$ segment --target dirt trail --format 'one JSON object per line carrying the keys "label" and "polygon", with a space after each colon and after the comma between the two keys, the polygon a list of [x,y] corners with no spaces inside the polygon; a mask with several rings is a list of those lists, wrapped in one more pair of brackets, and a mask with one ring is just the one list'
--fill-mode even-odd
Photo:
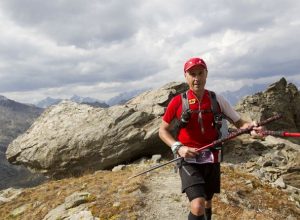
{"label": "dirt trail", "polygon": [[[212,219],[216,220],[227,219],[248,219],[267,220],[283,219],[296,220],[299,215],[299,208],[287,193],[262,182],[256,177],[241,170],[235,168],[229,164],[223,163],[222,170],[222,193],[215,196],[213,202],[214,206]],[[173,166],[169,165],[168,166],[152,171],[143,184],[143,188],[140,194],[144,200],[144,204],[138,215],[138,220],[186,220],[189,212],[189,203],[186,195],[181,193],[181,181],[178,173],[174,173]],[[275,198],[281,198],[281,200],[273,199]]]}
{"label": "dirt trail", "polygon": [[186,195],[181,193],[181,187],[180,178],[178,173],[174,173],[172,165],[167,167],[159,170],[160,171],[155,171],[149,176],[147,181],[145,185],[146,186],[145,199],[145,208],[141,211],[141,215],[139,219],[146,220],[183,220],[187,218],[189,211],[189,204]]}

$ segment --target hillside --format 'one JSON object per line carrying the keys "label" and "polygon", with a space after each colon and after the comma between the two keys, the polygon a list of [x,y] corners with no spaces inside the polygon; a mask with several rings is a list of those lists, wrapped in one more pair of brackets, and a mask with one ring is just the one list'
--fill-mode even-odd
{"label": "hillside", "polygon": [[12,100],[8,99],[3,96],[0,96],[0,125],[1,123],[0,130],[0,151],[4,152],[9,143],[14,139],[20,134],[27,130],[36,118],[42,113],[43,109],[37,107],[16,102]]}
{"label": "hillside", "polygon": [[42,176],[32,175],[30,171],[22,166],[14,166],[8,163],[7,159],[5,157],[5,152],[7,147],[10,142],[18,136],[26,131],[31,125],[36,118],[42,113],[43,109],[30,105],[19,103],[9,99],[3,96],[0,96],[0,161],[0,189],[2,189],[13,186],[18,187],[16,186],[23,187],[35,185],[40,182],[43,178]]}
{"label": "hillside", "polygon": [[[24,220],[39,219],[69,219],[85,215],[84,219],[108,219],[112,220],[131,219],[160,220],[158,219],[175,220],[185,219],[188,207],[188,200],[180,191],[179,176],[173,172],[173,167],[170,165],[154,171],[148,175],[141,176],[128,181],[129,176],[155,165],[148,160],[144,163],[127,165],[123,170],[114,172],[110,171],[99,171],[76,178],[69,178],[57,181],[50,181],[39,186],[21,191],[11,201],[0,204],[0,219],[20,219]],[[292,200],[289,194],[262,182],[254,176],[246,173],[238,167],[224,162],[222,169],[222,193],[214,198],[214,220],[237,219],[257,219],[266,220],[286,218],[292,220],[300,216],[299,203],[297,208],[296,202]],[[0,200],[4,201],[2,192]]]}

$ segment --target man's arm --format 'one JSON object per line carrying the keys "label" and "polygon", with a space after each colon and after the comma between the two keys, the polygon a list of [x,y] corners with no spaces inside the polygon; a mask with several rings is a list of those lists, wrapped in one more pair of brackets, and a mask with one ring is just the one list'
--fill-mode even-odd
{"label": "man's arm", "polygon": [[255,138],[262,138],[263,136],[261,131],[263,130],[263,127],[259,126],[259,128],[256,121],[249,122],[242,119],[239,119],[237,122],[233,123],[237,128],[241,129],[245,129],[251,126],[254,126],[252,131],[250,132],[251,136],[253,136]]}
{"label": "man's arm", "polygon": [[[171,147],[178,143],[174,138],[170,132],[170,128],[171,128],[170,124],[169,124],[163,120],[162,121],[162,122],[159,129],[159,136],[163,141],[165,143],[170,147]],[[178,149],[176,153],[180,156],[183,157],[195,157],[198,153],[196,150],[196,149],[185,146],[182,144],[183,145],[179,148]]]}
{"label": "man's arm", "polygon": [[229,103],[223,96],[216,94],[217,100],[223,113],[229,118],[231,123],[235,125],[235,127],[239,128],[240,129],[245,129],[251,126],[254,126],[253,131],[251,131],[251,135],[257,137],[262,137],[262,134],[261,136],[260,132],[263,128],[257,126],[257,122],[255,121],[250,122],[243,119],[240,116]]}
{"label": "man's arm", "polygon": [[176,141],[172,135],[171,135],[170,131],[171,127],[170,124],[169,124],[163,120],[162,121],[162,122],[159,129],[159,136],[165,144],[166,143],[170,148]]}
{"label": "man's arm", "polygon": [[240,119],[232,124],[236,125],[234,126],[240,129],[244,129],[247,128],[247,127],[252,125],[252,123],[244,120],[245,119],[240,118],[242,119]]}

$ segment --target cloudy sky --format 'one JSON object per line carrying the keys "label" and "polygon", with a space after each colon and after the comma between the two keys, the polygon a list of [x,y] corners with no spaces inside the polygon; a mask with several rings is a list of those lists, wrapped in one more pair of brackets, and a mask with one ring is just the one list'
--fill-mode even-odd
{"label": "cloudy sky", "polygon": [[0,94],[21,102],[33,103],[49,96],[56,98],[67,98],[74,94],[106,100],[120,93],[137,89],[156,88],[172,81],[183,81],[183,64],[189,57],[200,56],[206,60],[209,72],[207,88],[222,92],[226,90],[237,90],[243,86],[258,83],[271,83],[285,76],[288,81],[300,85],[300,1],[296,0],[222,0],[94,0],[53,0],[49,1],[31,0],[0,0]]}

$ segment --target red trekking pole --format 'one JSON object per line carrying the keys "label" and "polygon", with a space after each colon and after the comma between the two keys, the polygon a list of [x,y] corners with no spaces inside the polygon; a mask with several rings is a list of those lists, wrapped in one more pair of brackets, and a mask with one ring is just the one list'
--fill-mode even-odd
{"label": "red trekking pole", "polygon": [[297,132],[291,133],[293,132],[279,131],[275,131],[265,130],[261,132],[264,135],[268,135],[280,137],[300,137],[300,133],[295,133]]}
{"label": "red trekking pole", "polygon": [[[200,151],[216,145],[227,141],[236,137],[242,134],[250,133],[253,130],[254,126],[251,126],[245,129],[238,129],[236,132],[232,133],[226,137],[219,139],[199,149],[196,150],[199,151]],[[182,159],[182,157],[177,157],[167,162],[153,167],[147,170],[137,174],[128,178],[129,179],[136,177],[149,172],[156,169],[164,166],[171,163],[176,161]],[[282,115],[278,114],[276,115],[258,123],[258,126],[262,126],[275,120],[281,119]]]}

